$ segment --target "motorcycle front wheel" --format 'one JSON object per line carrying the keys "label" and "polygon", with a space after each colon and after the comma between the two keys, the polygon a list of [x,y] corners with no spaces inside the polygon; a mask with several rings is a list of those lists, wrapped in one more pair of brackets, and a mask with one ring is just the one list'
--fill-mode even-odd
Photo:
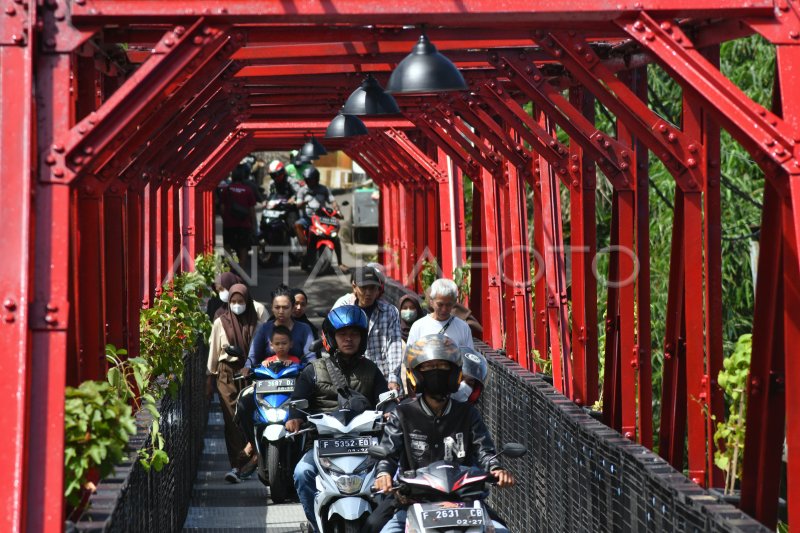
{"label": "motorcycle front wheel", "polygon": [[336,517],[338,518],[331,523],[332,528],[331,529],[332,533],[360,533],[362,525],[361,521],[349,521],[344,519],[340,517]]}
{"label": "motorcycle front wheel", "polygon": [[317,271],[320,275],[325,274],[331,269],[332,261],[332,250],[327,247],[323,247],[317,250],[317,265],[318,269]]}
{"label": "motorcycle front wheel", "polygon": [[283,472],[280,457],[280,448],[276,443],[270,442],[267,452],[267,469],[270,492],[270,496],[274,503],[283,503],[289,498],[289,484]]}

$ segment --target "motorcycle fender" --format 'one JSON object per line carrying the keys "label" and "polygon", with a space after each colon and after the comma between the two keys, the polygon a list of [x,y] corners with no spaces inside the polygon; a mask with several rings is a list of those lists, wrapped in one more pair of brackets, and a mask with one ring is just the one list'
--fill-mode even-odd
{"label": "motorcycle fender", "polygon": [[316,244],[316,249],[324,248],[328,248],[332,250],[334,250],[334,246],[332,241],[328,240],[318,240]]}
{"label": "motorcycle fender", "polygon": [[268,440],[272,442],[278,441],[283,438],[286,433],[285,427],[280,424],[271,424],[265,428],[263,435]]}
{"label": "motorcycle fender", "polygon": [[332,503],[328,511],[328,521],[335,515],[341,516],[344,520],[357,520],[365,513],[371,512],[371,508],[369,504],[365,499],[358,497],[345,497],[339,499]]}

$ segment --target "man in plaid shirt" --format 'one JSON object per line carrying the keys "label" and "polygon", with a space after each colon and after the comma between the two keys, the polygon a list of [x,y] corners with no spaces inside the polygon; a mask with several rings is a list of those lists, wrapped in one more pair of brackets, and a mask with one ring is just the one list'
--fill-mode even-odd
{"label": "man in plaid shirt", "polygon": [[368,338],[365,356],[376,364],[386,378],[390,389],[400,390],[401,386],[395,371],[400,365],[402,357],[402,346],[399,313],[396,307],[380,298],[383,292],[383,281],[380,273],[373,267],[366,266],[354,269],[351,278],[353,293],[344,295],[336,301],[333,308],[345,305],[358,305],[366,314],[369,320]]}

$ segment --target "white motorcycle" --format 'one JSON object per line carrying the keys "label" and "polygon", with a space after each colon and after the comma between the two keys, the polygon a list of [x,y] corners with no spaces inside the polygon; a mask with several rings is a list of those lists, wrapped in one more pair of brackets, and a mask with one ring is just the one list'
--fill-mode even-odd
{"label": "white motorcycle", "polygon": [[378,444],[380,436],[383,432],[384,418],[383,406],[399,397],[397,391],[392,390],[380,395],[376,409],[359,412],[343,409],[332,412],[308,415],[308,421],[314,425],[319,437],[314,444],[313,456],[319,473],[316,479],[317,494],[315,498],[314,509],[318,529],[324,533],[358,533],[366,519],[375,506],[371,491],[375,478],[376,460],[368,456],[368,449]]}

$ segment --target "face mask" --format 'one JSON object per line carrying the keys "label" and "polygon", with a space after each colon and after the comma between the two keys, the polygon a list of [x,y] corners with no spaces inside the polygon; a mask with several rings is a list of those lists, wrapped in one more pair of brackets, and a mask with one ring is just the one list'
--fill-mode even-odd
{"label": "face mask", "polygon": [[221,301],[227,303],[229,300],[229,291],[226,289],[223,290],[219,292],[219,297]]}
{"label": "face mask", "polygon": [[473,390],[466,382],[462,381],[459,386],[459,390],[452,394],[451,397],[454,400],[462,402],[467,402]]}
{"label": "face mask", "polygon": [[230,308],[233,313],[237,315],[241,315],[245,311],[246,307],[246,304],[230,304]]}
{"label": "face mask", "polygon": [[417,311],[413,309],[405,309],[400,312],[401,318],[406,322],[413,322],[415,319],[417,315]]}
{"label": "face mask", "polygon": [[450,371],[442,369],[436,369],[422,372],[424,384],[424,391],[434,397],[444,397],[448,395],[452,392],[450,389]]}

